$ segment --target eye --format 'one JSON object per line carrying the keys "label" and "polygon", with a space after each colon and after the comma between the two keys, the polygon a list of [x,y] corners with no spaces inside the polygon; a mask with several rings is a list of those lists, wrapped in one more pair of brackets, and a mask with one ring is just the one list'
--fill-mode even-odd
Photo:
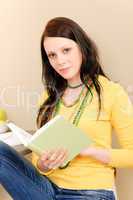
{"label": "eye", "polygon": [[65,53],[68,53],[70,50],[70,48],[67,48],[63,49],[64,54]]}
{"label": "eye", "polygon": [[53,59],[57,56],[53,53],[49,54],[48,53],[48,57],[49,59]]}

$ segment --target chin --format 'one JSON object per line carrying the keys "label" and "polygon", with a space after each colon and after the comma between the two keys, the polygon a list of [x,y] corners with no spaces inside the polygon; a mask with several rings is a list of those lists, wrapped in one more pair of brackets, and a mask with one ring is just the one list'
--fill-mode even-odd
{"label": "chin", "polygon": [[75,76],[65,75],[63,76],[62,77],[67,80],[70,80]]}

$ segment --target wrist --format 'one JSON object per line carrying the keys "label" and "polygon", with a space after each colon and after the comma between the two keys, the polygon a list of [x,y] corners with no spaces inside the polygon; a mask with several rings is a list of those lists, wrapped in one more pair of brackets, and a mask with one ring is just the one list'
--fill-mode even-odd
{"label": "wrist", "polygon": [[83,156],[94,156],[96,152],[96,149],[94,147],[90,147],[88,148],[87,148],[80,152],[80,155]]}
{"label": "wrist", "polygon": [[89,155],[98,160],[106,164],[108,164],[110,161],[110,154],[108,149],[95,148],[91,148],[90,150],[90,154]]}
{"label": "wrist", "polygon": [[95,156],[97,153],[97,149],[93,147],[90,147],[88,150],[88,156]]}

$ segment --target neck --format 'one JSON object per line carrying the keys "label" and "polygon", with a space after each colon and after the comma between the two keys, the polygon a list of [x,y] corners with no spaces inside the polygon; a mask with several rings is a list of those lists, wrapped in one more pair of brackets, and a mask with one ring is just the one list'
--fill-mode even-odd
{"label": "neck", "polygon": [[76,86],[80,84],[82,84],[82,82],[80,78],[81,77],[76,78],[78,77],[74,78],[67,80],[67,81],[70,86]]}

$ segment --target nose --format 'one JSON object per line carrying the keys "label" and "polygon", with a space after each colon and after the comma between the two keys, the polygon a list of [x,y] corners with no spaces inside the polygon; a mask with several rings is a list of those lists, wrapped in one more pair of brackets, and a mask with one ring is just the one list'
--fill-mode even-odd
{"label": "nose", "polygon": [[64,65],[66,62],[65,56],[62,54],[58,54],[57,59],[58,66],[59,65]]}

